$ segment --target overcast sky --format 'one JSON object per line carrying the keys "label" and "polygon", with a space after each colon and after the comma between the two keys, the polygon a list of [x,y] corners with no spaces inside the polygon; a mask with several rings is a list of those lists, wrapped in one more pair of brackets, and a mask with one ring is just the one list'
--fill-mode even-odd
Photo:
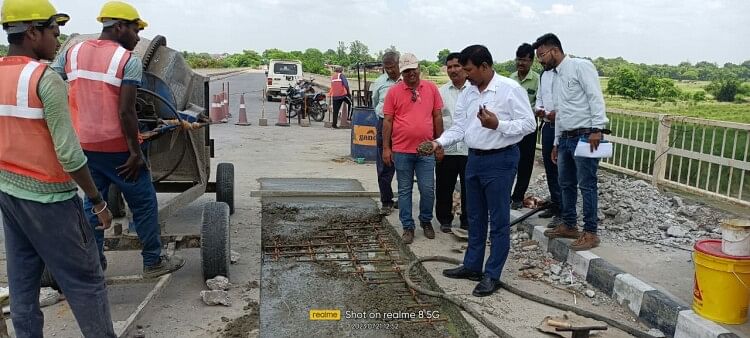
{"label": "overcast sky", "polygon": [[[559,36],[567,53],[592,57],[622,57],[633,62],[677,64],[682,61],[710,61],[722,65],[726,62],[740,63],[750,59],[750,0],[683,0],[673,1],[651,0],[462,0],[329,0],[131,0],[150,25],[141,35],[148,38],[158,34],[167,37],[168,46],[176,49],[210,53],[233,52],[250,49],[260,52],[266,49],[301,50],[308,48],[335,49],[338,41],[360,40],[368,46],[372,55],[394,44],[399,51],[413,52],[421,59],[435,60],[438,50],[445,48],[457,51],[468,45],[478,43],[488,46],[497,61],[512,59],[517,47],[521,42],[532,42],[543,33],[554,32]],[[93,33],[101,28],[95,20],[103,0],[52,0],[58,10],[72,16],[71,22],[63,28],[63,33]]]}

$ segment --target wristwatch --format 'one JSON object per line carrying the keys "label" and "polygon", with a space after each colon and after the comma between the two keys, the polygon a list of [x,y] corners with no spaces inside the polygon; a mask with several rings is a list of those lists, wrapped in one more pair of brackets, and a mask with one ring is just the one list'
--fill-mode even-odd
{"label": "wristwatch", "polygon": [[102,197],[101,193],[97,192],[97,195],[94,197],[93,198],[89,197],[89,199],[93,205],[97,205],[103,203],[104,201]]}

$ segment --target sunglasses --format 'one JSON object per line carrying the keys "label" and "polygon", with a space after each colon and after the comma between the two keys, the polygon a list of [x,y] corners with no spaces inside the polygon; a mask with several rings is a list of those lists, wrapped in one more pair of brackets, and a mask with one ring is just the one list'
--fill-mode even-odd
{"label": "sunglasses", "polygon": [[411,97],[411,101],[414,102],[415,102],[419,99],[421,99],[419,92],[416,90],[417,89],[411,88],[412,95]]}

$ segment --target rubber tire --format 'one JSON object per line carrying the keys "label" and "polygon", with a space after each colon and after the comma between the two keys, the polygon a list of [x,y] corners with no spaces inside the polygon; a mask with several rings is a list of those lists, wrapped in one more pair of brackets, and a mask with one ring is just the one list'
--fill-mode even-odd
{"label": "rubber tire", "polygon": [[220,275],[229,278],[229,269],[231,256],[230,245],[230,227],[229,208],[227,204],[222,202],[209,202],[204,207],[202,218],[201,239],[201,264],[204,281]]}
{"label": "rubber tire", "polygon": [[317,114],[310,114],[310,116],[314,121],[318,122],[322,122],[325,118],[325,110]]}
{"label": "rubber tire", "polygon": [[293,108],[291,104],[287,104],[286,107],[287,105],[288,118],[290,119],[294,118],[298,115],[298,111],[302,109],[301,104],[297,109]]}
{"label": "rubber tire", "polygon": [[226,203],[230,209],[230,214],[234,214],[235,210],[234,205],[234,167],[232,163],[219,163],[217,167],[216,184],[216,201]]}
{"label": "rubber tire", "polygon": [[126,209],[125,202],[121,192],[118,186],[114,184],[111,184],[108,190],[107,203],[110,210],[114,218],[120,218],[126,216]]}
{"label": "rubber tire", "polygon": [[41,279],[41,287],[50,287],[58,291],[60,291],[60,287],[59,287],[51,273],[48,271],[46,267],[45,267],[42,274]]}

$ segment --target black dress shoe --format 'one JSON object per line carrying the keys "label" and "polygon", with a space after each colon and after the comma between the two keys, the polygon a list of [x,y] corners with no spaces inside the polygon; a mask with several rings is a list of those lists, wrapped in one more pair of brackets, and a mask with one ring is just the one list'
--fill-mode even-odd
{"label": "black dress shoe", "polygon": [[559,208],[555,207],[551,207],[540,213],[538,217],[541,218],[551,218],[555,216],[559,216],[560,215],[560,211]]}
{"label": "black dress shoe", "polygon": [[501,284],[499,280],[494,280],[487,276],[485,276],[481,281],[474,289],[472,293],[475,297],[483,297],[488,296],[492,294],[497,290],[501,288]]}
{"label": "black dress shoe", "polygon": [[459,266],[459,267],[451,269],[447,269],[443,270],[442,274],[448,278],[457,279],[466,279],[474,281],[481,281],[483,274],[480,272],[472,271],[467,269],[463,266]]}

